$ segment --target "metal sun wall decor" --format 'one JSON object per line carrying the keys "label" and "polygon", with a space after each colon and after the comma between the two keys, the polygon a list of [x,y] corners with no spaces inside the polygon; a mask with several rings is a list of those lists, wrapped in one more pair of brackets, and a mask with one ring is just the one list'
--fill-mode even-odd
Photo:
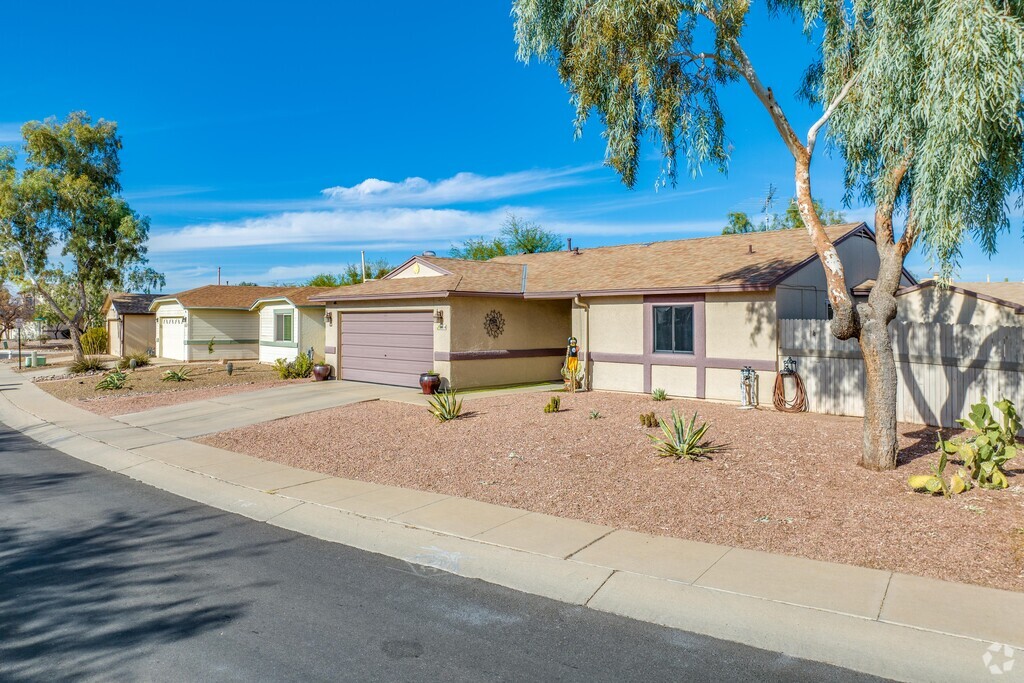
{"label": "metal sun wall decor", "polygon": [[505,320],[502,314],[496,310],[492,310],[484,315],[484,329],[488,336],[496,339],[503,333],[505,325]]}

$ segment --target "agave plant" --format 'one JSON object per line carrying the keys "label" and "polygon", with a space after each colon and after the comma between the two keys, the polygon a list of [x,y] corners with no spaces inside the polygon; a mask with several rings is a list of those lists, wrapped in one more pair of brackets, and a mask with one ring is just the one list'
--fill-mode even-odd
{"label": "agave plant", "polygon": [[128,379],[128,375],[122,371],[118,370],[108,374],[99,381],[96,386],[96,390],[119,390],[126,386]]}
{"label": "agave plant", "polygon": [[441,422],[457,419],[462,414],[462,400],[458,398],[455,390],[449,388],[443,392],[432,395],[428,400],[429,410],[433,416]]}
{"label": "agave plant", "polygon": [[168,370],[163,373],[162,381],[168,381],[181,382],[192,381],[191,375],[191,369],[182,367],[177,370]]}
{"label": "agave plant", "polygon": [[677,460],[684,458],[689,460],[710,459],[712,453],[720,452],[728,447],[724,444],[717,444],[705,438],[710,428],[709,423],[696,424],[697,416],[695,411],[689,423],[673,409],[671,416],[671,425],[664,419],[659,420],[660,426],[666,438],[662,439],[652,435],[647,436],[655,445],[658,455],[662,457],[671,457]]}
{"label": "agave plant", "polygon": [[652,397],[654,401],[663,401],[667,400],[667,391],[663,388],[655,388],[652,392]]}

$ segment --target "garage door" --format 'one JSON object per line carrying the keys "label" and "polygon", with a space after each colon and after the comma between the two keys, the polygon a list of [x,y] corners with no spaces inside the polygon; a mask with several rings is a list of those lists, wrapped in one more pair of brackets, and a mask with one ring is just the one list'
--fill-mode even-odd
{"label": "garage door", "polygon": [[185,352],[185,318],[171,318],[160,318],[160,325],[159,356],[165,358],[186,361]]}
{"label": "garage door", "polygon": [[341,317],[341,379],[413,387],[418,386],[418,375],[433,368],[433,316],[431,311],[402,313],[343,313]]}

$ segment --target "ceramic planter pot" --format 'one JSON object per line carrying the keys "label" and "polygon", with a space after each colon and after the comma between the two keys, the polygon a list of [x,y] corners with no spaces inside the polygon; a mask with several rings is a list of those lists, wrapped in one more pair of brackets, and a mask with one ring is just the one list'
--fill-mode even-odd
{"label": "ceramic planter pot", "polygon": [[423,394],[428,395],[435,394],[440,385],[441,378],[438,374],[424,373],[420,375],[419,382]]}
{"label": "ceramic planter pot", "polygon": [[314,381],[326,381],[330,376],[332,367],[326,364],[317,364],[313,366],[312,372]]}

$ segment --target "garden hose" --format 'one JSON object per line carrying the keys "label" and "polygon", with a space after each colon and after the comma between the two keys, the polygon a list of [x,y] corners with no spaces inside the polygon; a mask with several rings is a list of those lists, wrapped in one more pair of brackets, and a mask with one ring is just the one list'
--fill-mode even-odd
{"label": "garden hose", "polygon": [[794,413],[806,411],[806,394],[804,385],[799,374],[794,371],[791,375],[795,381],[795,394],[792,400],[787,400],[786,396],[784,380],[785,374],[781,373],[777,373],[773,395],[773,402],[775,409],[781,412]]}

